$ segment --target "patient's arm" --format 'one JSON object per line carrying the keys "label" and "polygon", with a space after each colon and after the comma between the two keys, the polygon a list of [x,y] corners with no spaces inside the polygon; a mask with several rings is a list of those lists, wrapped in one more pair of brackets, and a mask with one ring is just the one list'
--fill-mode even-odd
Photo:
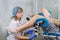
{"label": "patient's arm", "polygon": [[29,37],[21,36],[16,35],[16,39],[21,40],[29,40],[30,38]]}

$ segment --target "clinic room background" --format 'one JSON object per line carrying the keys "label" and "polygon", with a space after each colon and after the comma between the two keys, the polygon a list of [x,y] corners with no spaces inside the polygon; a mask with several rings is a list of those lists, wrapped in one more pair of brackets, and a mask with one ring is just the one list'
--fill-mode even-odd
{"label": "clinic room background", "polygon": [[15,6],[19,6],[23,8],[24,12],[24,16],[23,19],[25,20],[22,20],[22,26],[26,21],[25,17],[26,17],[30,14],[32,14],[39,13],[42,8],[46,8],[47,10],[51,10],[53,14],[53,18],[60,20],[59,16],[60,18],[60,5],[59,7],[60,3],[60,0],[0,0],[0,40],[6,40],[7,34],[8,36],[6,28],[8,25],[11,19],[10,18],[12,15],[12,10]]}

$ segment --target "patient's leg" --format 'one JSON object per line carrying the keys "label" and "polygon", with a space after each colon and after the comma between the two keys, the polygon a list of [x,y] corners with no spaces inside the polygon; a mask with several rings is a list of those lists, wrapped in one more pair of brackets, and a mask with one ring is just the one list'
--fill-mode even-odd
{"label": "patient's leg", "polygon": [[36,21],[37,18],[43,18],[45,17],[38,15],[33,16],[30,20],[31,21],[28,21],[23,25],[22,26],[17,28],[17,32],[18,30],[20,32],[33,26],[35,21]]}
{"label": "patient's leg", "polygon": [[[36,15],[32,17],[30,21],[28,21],[23,25],[22,26],[17,28],[17,31],[21,31],[20,32],[33,26],[35,21],[36,21],[37,18],[43,18],[45,17],[38,15]],[[59,25],[60,22],[57,20],[52,18],[48,18],[48,20],[56,25]],[[55,21],[54,22],[54,20],[55,20]]]}
{"label": "patient's leg", "polygon": [[[33,26],[35,21],[36,21],[37,18],[43,18],[43,16],[38,15],[34,15],[31,19],[31,20],[27,22],[22,26],[17,28],[17,31],[21,31],[20,32]],[[45,9],[43,9],[43,14],[44,12],[45,16],[48,20],[56,25],[58,25],[60,22],[57,20],[49,17],[50,13]],[[47,16],[47,14],[48,14],[48,15]],[[54,22],[54,20],[55,20],[55,21]]]}

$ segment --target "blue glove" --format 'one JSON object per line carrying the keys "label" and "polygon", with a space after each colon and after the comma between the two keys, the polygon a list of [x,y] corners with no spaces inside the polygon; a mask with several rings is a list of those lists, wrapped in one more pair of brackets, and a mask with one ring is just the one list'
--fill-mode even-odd
{"label": "blue glove", "polygon": [[32,34],[34,30],[29,30],[25,33],[28,34]]}
{"label": "blue glove", "polygon": [[37,37],[37,35],[36,34],[32,34],[32,36],[30,36],[30,40],[32,40],[32,39]]}

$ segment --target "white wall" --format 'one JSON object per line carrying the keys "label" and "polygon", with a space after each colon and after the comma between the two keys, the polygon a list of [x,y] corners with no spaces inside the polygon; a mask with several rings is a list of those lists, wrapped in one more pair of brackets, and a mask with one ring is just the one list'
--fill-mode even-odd
{"label": "white wall", "polygon": [[58,20],[60,20],[60,0],[58,0]]}

